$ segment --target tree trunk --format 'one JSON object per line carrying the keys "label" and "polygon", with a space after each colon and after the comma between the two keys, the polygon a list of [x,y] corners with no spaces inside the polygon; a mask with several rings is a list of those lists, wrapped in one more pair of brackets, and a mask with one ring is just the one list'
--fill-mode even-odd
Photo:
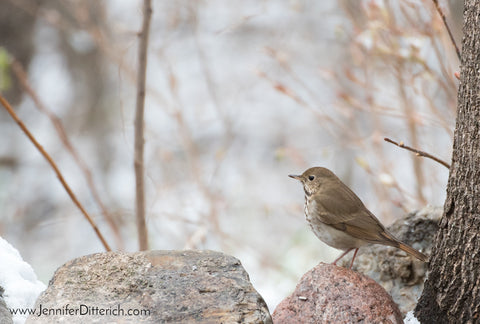
{"label": "tree trunk", "polygon": [[480,160],[480,0],[465,0],[464,19],[464,35],[462,47],[462,56],[461,79],[458,94],[458,107],[452,159],[443,216],[435,241],[429,267],[430,272],[423,292],[415,311],[416,317],[423,323],[480,323]]}

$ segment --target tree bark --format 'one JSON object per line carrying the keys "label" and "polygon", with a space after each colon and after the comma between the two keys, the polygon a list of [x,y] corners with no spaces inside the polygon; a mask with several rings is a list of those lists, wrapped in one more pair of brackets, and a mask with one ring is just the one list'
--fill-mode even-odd
{"label": "tree bark", "polygon": [[444,211],[430,260],[429,273],[423,293],[415,310],[416,317],[423,323],[480,323],[480,240],[479,236],[480,230],[480,71],[480,0],[465,0],[464,19],[464,36],[462,46],[462,56],[461,77],[458,95],[458,104],[456,126],[454,137],[453,152]]}

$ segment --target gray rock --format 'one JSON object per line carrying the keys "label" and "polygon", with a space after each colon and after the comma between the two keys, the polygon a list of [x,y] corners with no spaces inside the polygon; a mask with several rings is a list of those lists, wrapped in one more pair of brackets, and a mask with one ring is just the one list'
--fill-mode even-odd
{"label": "gray rock", "polygon": [[13,324],[13,321],[12,316],[10,312],[7,307],[3,298],[4,289],[0,286],[0,323],[5,324]]}
{"label": "gray rock", "polygon": [[387,292],[373,280],[361,274],[348,269],[329,264],[321,263],[306,273],[299,282],[294,292],[279,304],[273,314],[274,323],[300,323],[304,324],[317,323],[403,323],[401,314],[397,306]]}
{"label": "gray rock", "polygon": [[[42,308],[47,315],[29,317],[26,323],[272,323],[266,304],[250,283],[248,275],[237,258],[217,252],[209,251],[149,251],[133,253],[120,253],[114,252],[93,254],[70,261],[57,270],[47,289],[36,302],[37,311]],[[81,316],[81,312],[88,313]]]}
{"label": "gray rock", "polygon": [[[413,310],[422,291],[426,275],[428,264],[420,261],[400,250],[395,248],[378,245],[371,245],[360,248],[353,266],[353,270],[360,272],[370,277],[383,286],[393,298],[398,305],[403,315]],[[403,219],[399,219],[390,226],[388,228],[397,238],[428,255],[430,254],[435,234],[438,228],[438,224],[444,210],[440,207],[427,207],[421,210],[413,212],[409,214]],[[349,267],[351,259],[345,256],[338,264],[344,267]],[[352,252],[349,256],[353,256]]]}

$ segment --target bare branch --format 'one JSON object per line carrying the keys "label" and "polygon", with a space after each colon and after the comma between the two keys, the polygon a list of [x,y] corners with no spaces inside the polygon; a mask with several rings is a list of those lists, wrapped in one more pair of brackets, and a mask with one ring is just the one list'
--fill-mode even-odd
{"label": "bare branch", "polygon": [[452,33],[446,20],[446,17],[439,5],[438,0],[432,0],[435,5],[435,7],[437,11],[441,17],[443,22],[445,26],[451,41],[455,49],[459,61],[461,61],[461,54],[459,49],[456,43]]}
{"label": "bare branch", "polygon": [[24,91],[29,95],[37,108],[39,110],[46,115],[54,126],[64,146],[71,155],[81,170],[86,180],[89,189],[94,201],[97,203],[105,219],[115,235],[117,244],[122,250],[123,244],[119,227],[113,216],[110,213],[101,199],[94,181],[92,173],[87,164],[75,148],[69,138],[60,118],[49,109],[46,106],[40,99],[38,95],[31,86],[24,68],[18,60],[13,59],[12,65],[12,69]]}
{"label": "bare branch", "polygon": [[402,141],[398,143],[388,138],[384,138],[384,141],[391,143],[401,148],[403,148],[410,151],[415,153],[418,156],[429,158],[441,164],[447,168],[450,169],[450,164],[430,154],[416,149],[405,145]]}
{"label": "bare branch", "polygon": [[134,158],[134,165],[136,180],[136,215],[139,244],[139,250],[148,250],[148,234],[146,226],[145,213],[145,199],[144,176],[144,109],[145,97],[146,77],[147,55],[148,43],[150,27],[150,22],[152,13],[151,0],[144,0],[143,9],[143,24],[142,29],[139,35],[138,62],[136,108],[134,127],[135,127]]}
{"label": "bare branch", "polygon": [[78,200],[73,192],[69,186],[66,182],[62,174],[59,170],[56,164],[53,160],[33,136],[24,124],[16,114],[13,109],[10,105],[7,100],[0,95],[0,102],[30,140],[34,145],[40,152],[44,157],[53,169],[61,183],[74,203],[80,210],[92,227],[100,240],[107,251],[111,251],[111,249],[93,220],[86,211]]}

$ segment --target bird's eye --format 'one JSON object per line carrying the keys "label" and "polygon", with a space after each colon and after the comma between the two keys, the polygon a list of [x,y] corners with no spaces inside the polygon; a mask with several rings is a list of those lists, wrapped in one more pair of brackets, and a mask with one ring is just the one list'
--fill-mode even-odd
{"label": "bird's eye", "polygon": [[311,175],[307,178],[311,181],[313,181],[315,178],[315,176]]}

